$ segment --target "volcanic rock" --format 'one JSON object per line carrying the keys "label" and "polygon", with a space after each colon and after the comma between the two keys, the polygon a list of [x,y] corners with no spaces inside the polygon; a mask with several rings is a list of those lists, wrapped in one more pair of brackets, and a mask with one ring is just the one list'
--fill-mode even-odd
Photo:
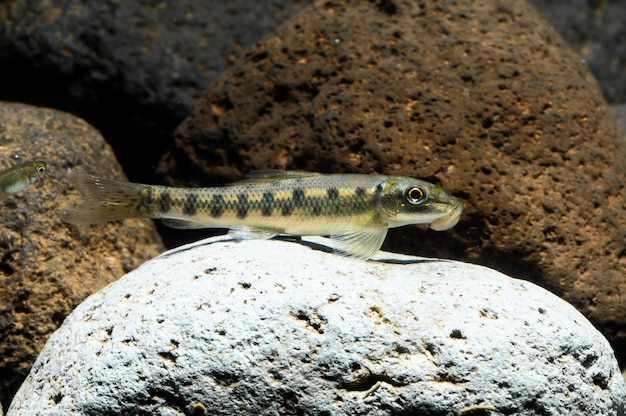
{"label": "volcanic rock", "polygon": [[64,223],[58,214],[80,198],[77,191],[72,190],[66,178],[69,171],[80,171],[123,179],[123,174],[110,148],[95,129],[80,119],[63,112],[13,103],[0,103],[0,169],[5,169],[22,160],[44,159],[49,167],[41,179],[20,192],[1,201],[0,222],[0,398],[5,405],[26,376],[44,343],[71,310],[88,296],[162,251],[161,241],[151,222],[133,220],[90,227],[78,227]]}

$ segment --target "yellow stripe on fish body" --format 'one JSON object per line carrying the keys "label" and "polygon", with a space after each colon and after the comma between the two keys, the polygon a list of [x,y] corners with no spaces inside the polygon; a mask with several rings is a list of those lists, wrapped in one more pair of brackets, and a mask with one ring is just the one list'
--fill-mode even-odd
{"label": "yellow stripe on fish body", "polygon": [[238,238],[265,238],[282,233],[297,235],[330,235],[340,250],[349,255],[365,259],[371,257],[382,245],[388,228],[409,224],[429,223],[433,229],[444,230],[456,225],[462,210],[462,202],[434,185],[418,179],[378,175],[338,174],[327,175],[305,172],[264,171],[251,174],[251,178],[228,186],[212,188],[179,188],[127,183],[83,175],[74,175],[74,182],[88,197],[85,203],[65,217],[67,221],[73,223],[94,223],[130,217],[143,217],[163,219],[166,224],[178,228],[218,227],[231,229],[230,234]]}

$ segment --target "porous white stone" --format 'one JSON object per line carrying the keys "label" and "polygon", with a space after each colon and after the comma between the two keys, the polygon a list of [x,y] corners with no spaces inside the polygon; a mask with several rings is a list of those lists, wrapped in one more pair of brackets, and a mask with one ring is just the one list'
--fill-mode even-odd
{"label": "porous white stone", "polygon": [[236,242],[216,239],[207,243],[155,258],[89,298],[73,312],[46,345],[8,411],[7,416],[44,415],[460,415],[615,415],[623,413],[625,386],[613,352],[604,337],[572,306],[533,284],[511,278],[484,267],[450,261],[404,257],[384,253],[378,257],[397,259],[391,262],[362,262],[283,240]]}

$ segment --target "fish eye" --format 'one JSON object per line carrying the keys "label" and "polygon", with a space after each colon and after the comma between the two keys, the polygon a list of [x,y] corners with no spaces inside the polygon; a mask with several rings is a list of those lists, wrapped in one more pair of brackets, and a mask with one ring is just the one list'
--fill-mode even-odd
{"label": "fish eye", "polygon": [[418,205],[422,203],[426,200],[427,196],[426,190],[422,187],[416,186],[417,187],[412,187],[407,190],[406,194],[406,198],[409,203],[413,205]]}
{"label": "fish eye", "polygon": [[43,173],[45,171],[45,167],[42,165],[38,165],[36,168],[37,172],[39,173]]}

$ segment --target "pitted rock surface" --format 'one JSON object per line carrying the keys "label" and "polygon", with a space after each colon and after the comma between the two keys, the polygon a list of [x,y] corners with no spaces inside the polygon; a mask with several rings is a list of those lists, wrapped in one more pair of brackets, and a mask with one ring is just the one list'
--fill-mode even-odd
{"label": "pitted rock surface", "polygon": [[589,70],[532,7],[521,1],[453,2],[365,1],[317,2],[283,25],[276,35],[255,46],[204,93],[193,114],[177,130],[177,148],[161,162],[171,184],[181,184],[199,172],[205,184],[219,184],[242,177],[251,170],[270,168],[407,175],[443,183],[443,187],[466,200],[466,211],[456,228],[443,234],[409,227],[390,232],[386,248],[436,257],[450,257],[480,263],[539,283],[572,302],[609,336],[619,351],[626,351],[626,288],[626,219],[624,147],[617,124]]}
{"label": "pitted rock surface", "polygon": [[76,227],[63,222],[60,213],[80,198],[79,193],[71,189],[66,175],[71,171],[78,171],[123,179],[123,174],[110,148],[95,129],[82,120],[63,112],[13,103],[0,103],[0,170],[17,164],[16,157],[22,160],[44,159],[49,167],[40,180],[0,202],[0,399],[5,406],[26,376],[44,343],[72,309],[88,296],[163,250],[159,236],[150,222],[132,220],[95,226]]}
{"label": "pitted rock surface", "polygon": [[572,306],[534,284],[511,278],[481,266],[383,253],[377,257],[390,262],[362,262],[286,241],[211,241],[162,255],[116,281],[81,304],[50,339],[6,416],[54,415],[195,415],[404,415],[439,416],[477,413],[466,410],[485,405],[493,415],[616,415],[623,407],[626,388],[613,353],[606,339]]}

